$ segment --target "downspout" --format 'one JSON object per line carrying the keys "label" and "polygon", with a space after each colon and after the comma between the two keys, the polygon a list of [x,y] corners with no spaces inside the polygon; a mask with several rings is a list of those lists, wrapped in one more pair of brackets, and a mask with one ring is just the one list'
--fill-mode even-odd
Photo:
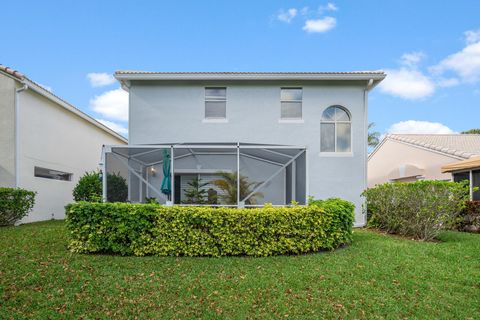
{"label": "downspout", "polygon": [[[365,89],[364,90],[364,137],[366,141],[364,149],[364,155],[365,159],[364,164],[364,188],[362,189],[366,190],[368,186],[368,93],[373,87],[374,80],[373,79],[369,79]],[[367,222],[367,210],[366,203],[364,203],[364,208],[365,212],[364,223],[365,225]]]}
{"label": "downspout", "polygon": [[20,88],[16,88],[15,91],[15,103],[14,107],[15,111],[15,163],[15,187],[19,189],[19,181],[20,183],[19,175],[20,169],[19,171],[20,158],[19,160],[20,154],[20,130],[19,126],[20,122],[19,109],[20,106],[19,101],[20,93],[28,89],[28,85],[23,82],[20,82],[24,85]]}

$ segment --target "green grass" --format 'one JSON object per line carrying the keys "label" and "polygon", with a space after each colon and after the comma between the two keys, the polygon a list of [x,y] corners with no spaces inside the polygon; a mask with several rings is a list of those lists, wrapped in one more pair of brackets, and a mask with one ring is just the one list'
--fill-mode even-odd
{"label": "green grass", "polygon": [[176,318],[237,318],[294,318],[298,319],[341,318],[388,318],[473,319],[480,315],[480,235],[451,232],[442,233],[441,242],[433,243],[417,242],[379,234],[370,231],[356,230],[353,245],[333,252],[296,256],[283,256],[263,258],[191,258],[127,257],[104,255],[84,255],[72,254],[67,251],[64,223],[56,221],[0,229],[0,319],[111,318],[121,319]]}

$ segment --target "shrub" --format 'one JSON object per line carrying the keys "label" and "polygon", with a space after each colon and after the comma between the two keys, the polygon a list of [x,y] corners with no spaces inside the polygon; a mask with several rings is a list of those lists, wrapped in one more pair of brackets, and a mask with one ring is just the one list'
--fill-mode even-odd
{"label": "shrub", "polygon": [[443,181],[418,181],[413,183],[386,183],[364,191],[368,213],[368,223],[369,227],[375,227],[390,233],[411,237],[422,240],[433,240],[441,230],[453,225],[468,196],[468,184]]}
{"label": "shrub", "polygon": [[86,172],[79,180],[73,191],[73,197],[75,201],[100,202],[102,198],[102,183],[101,176],[100,172]]}
{"label": "shrub", "polygon": [[0,188],[0,226],[13,225],[28,214],[34,206],[36,193],[32,191],[27,190],[18,188]]}
{"label": "shrub", "polygon": [[[102,201],[102,181],[101,172],[94,172],[86,172],[79,180],[73,191],[73,197],[75,201],[100,202]],[[119,174],[113,174],[107,173],[107,201],[112,202],[123,202],[127,201],[128,193],[128,187],[125,179]]]}
{"label": "shrub", "polygon": [[353,205],[345,201],[336,199],[326,201],[319,205],[278,208],[269,207],[250,209],[198,207],[164,206],[151,204],[109,203],[95,203],[79,202],[66,206],[67,224],[70,236],[69,245],[70,251],[83,253],[106,252],[128,255],[189,256],[216,256],[239,255],[262,256],[314,252],[321,250],[331,250],[351,241],[354,216]]}
{"label": "shrub", "polygon": [[467,201],[465,208],[461,211],[456,227],[459,231],[474,232],[480,232],[480,201]]}
{"label": "shrub", "polygon": [[107,176],[107,202],[126,202],[128,197],[128,186],[125,179],[119,174],[112,174],[108,173]]}

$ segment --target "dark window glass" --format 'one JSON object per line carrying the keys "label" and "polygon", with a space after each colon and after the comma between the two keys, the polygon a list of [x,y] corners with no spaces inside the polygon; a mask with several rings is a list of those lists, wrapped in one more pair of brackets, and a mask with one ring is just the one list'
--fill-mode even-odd
{"label": "dark window glass", "polygon": [[473,184],[472,182],[474,189],[476,186],[479,190],[473,192],[473,200],[480,200],[480,170],[476,170],[472,171],[473,180]]}
{"label": "dark window glass", "polygon": [[469,172],[463,172],[459,173],[455,173],[453,174],[453,178],[455,182],[460,182],[466,180],[470,181],[469,176]]}
{"label": "dark window glass", "polygon": [[57,180],[67,181],[71,181],[72,177],[73,174],[56,170],[39,167],[34,167],[34,176],[37,177],[50,179]]}

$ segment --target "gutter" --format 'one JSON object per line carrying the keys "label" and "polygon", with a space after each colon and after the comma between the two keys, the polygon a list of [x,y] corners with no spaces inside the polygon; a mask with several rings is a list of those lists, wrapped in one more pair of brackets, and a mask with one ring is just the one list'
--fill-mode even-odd
{"label": "gutter", "polygon": [[15,88],[15,107],[14,105],[15,112],[15,139],[15,188],[19,188],[19,175],[20,169],[19,171],[20,158],[19,160],[20,154],[20,131],[19,127],[20,123],[20,118],[19,114],[20,108],[19,100],[20,96],[20,93],[28,89],[30,87],[23,82],[20,82],[24,85],[20,88]]}

